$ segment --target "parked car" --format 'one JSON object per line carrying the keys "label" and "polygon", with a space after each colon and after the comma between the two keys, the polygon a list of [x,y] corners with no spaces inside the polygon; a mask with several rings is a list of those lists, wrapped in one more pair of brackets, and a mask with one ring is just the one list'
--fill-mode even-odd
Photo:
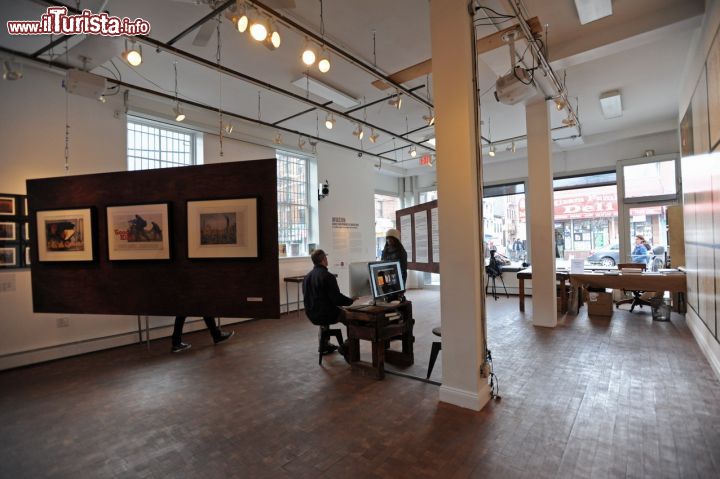
{"label": "parked car", "polygon": [[608,248],[599,250],[595,252],[591,252],[591,255],[586,258],[586,261],[592,264],[599,264],[603,266],[615,266],[619,261],[619,244],[615,243],[617,244],[613,244]]}
{"label": "parked car", "polygon": [[[599,264],[603,266],[616,266],[619,262],[619,244],[613,244],[608,248],[599,250],[595,252],[591,252],[591,255],[586,258],[586,261],[592,264]],[[659,245],[652,248],[652,253],[649,255],[648,268],[654,267],[657,269],[664,267],[664,260],[665,246]]]}

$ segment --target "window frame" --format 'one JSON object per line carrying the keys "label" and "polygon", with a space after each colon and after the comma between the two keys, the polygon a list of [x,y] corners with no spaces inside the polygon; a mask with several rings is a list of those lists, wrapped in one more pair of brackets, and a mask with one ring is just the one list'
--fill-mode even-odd
{"label": "window frame", "polygon": [[[126,137],[126,165],[128,171],[144,171],[153,169],[157,169],[198,165],[202,163],[199,155],[201,132],[191,129],[139,116],[128,114],[126,117],[125,127]],[[129,143],[128,138],[131,132],[130,127],[131,123],[158,129],[164,131],[186,135],[190,136],[190,151],[189,153],[191,162],[186,164],[174,164],[162,159],[152,159],[140,157],[133,157],[135,161],[141,162],[146,161],[158,162],[162,165],[157,168],[133,168],[130,163],[131,159]],[[162,148],[157,150],[162,155]]]}
{"label": "window frame", "polygon": [[[316,159],[311,156],[302,155],[287,150],[275,149],[276,161],[281,161],[279,156],[289,157],[299,159],[304,161],[305,179],[304,177],[305,189],[305,212],[305,226],[307,231],[305,244],[303,249],[298,251],[299,255],[290,255],[289,250],[285,256],[280,256],[280,259],[288,259],[305,257],[309,257],[308,245],[312,243],[317,243],[316,233],[317,223],[314,217],[317,213],[317,199],[313,195],[313,191],[317,192],[317,182],[313,182],[313,172],[316,172]],[[277,205],[278,209],[283,205],[294,206],[298,206],[298,204],[281,202],[278,197]],[[281,231],[280,216],[278,211],[278,243],[280,243]],[[276,180],[278,188],[281,180],[279,176]]]}

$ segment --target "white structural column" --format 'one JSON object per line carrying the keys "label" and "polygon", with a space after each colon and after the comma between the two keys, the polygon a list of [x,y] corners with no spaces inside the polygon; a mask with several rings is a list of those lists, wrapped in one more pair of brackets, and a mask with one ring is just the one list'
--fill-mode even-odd
{"label": "white structural column", "polygon": [[471,20],[467,8],[468,0],[430,0],[434,99],[436,119],[437,176],[441,267],[441,307],[443,383],[439,395],[440,401],[479,411],[489,400],[490,394],[487,380],[481,377],[480,371],[484,361],[484,303],[483,278],[484,262],[481,249],[480,172],[476,135],[477,128],[474,107],[475,98],[472,77],[473,62]]}
{"label": "white structural column", "polygon": [[555,267],[554,218],[553,188],[552,184],[553,178],[549,107],[547,101],[540,99],[526,105],[526,117],[528,140],[528,196],[526,204],[529,211],[530,227],[530,238],[532,245],[532,308],[533,326],[553,327],[557,326],[557,313]]}

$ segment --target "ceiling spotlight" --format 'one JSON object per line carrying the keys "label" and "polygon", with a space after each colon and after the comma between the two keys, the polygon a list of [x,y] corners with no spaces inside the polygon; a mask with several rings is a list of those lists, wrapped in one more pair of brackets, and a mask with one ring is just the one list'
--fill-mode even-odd
{"label": "ceiling spotlight", "polygon": [[314,51],[309,43],[307,43],[305,48],[302,54],[302,60],[305,65],[310,66],[314,64],[316,59],[316,56]]}
{"label": "ceiling spotlight", "polygon": [[362,140],[364,136],[364,130],[363,130],[361,125],[359,124],[358,123],[357,127],[358,128],[351,133],[359,139],[357,140]]}
{"label": "ceiling spotlight", "polygon": [[371,130],[371,134],[369,137],[369,139],[373,144],[376,143],[377,139],[379,138],[379,134],[374,131],[376,130],[372,129]]}
{"label": "ceiling spotlight", "polygon": [[326,116],[325,123],[326,128],[330,130],[334,127],[336,121],[334,118],[332,113],[331,113]]}
{"label": "ceiling spotlight", "polygon": [[98,97],[98,101],[100,101],[102,103],[106,103],[107,99],[106,101],[106,98],[104,94]]}
{"label": "ceiling spotlight", "polygon": [[324,48],[323,48],[321,53],[320,55],[320,59],[318,63],[318,67],[319,71],[323,73],[327,73],[330,69],[331,66],[328,55]]}
{"label": "ceiling spotlight", "polygon": [[223,129],[227,135],[233,132],[234,128],[234,126],[232,122],[229,123],[223,126]]}
{"label": "ceiling spotlight", "polygon": [[400,109],[402,104],[402,99],[399,93],[397,93],[395,97],[390,99],[387,103],[398,109]]}
{"label": "ceiling spotlight", "polygon": [[306,142],[301,135],[299,138],[298,136],[298,148],[302,150],[306,143]]}
{"label": "ceiling spotlight", "polygon": [[249,25],[249,20],[245,5],[239,10],[236,25],[238,32],[243,33],[246,31]]}
{"label": "ceiling spotlight", "polygon": [[557,111],[561,111],[565,108],[566,104],[562,97],[559,97],[554,100],[555,102],[555,106]]}
{"label": "ceiling spotlight", "polygon": [[141,46],[136,44],[137,43],[132,40],[129,47],[126,39],[125,49],[122,54],[122,58],[130,65],[135,67],[139,66],[142,62],[142,53]]}
{"label": "ceiling spotlight", "polygon": [[259,42],[263,41],[267,38],[269,29],[268,23],[266,18],[259,17],[253,21],[249,28],[250,34],[252,38]]}
{"label": "ceiling spotlight", "polygon": [[568,113],[568,116],[564,119],[562,120],[562,124],[567,127],[571,127],[576,125],[575,121]]}
{"label": "ceiling spotlight", "polygon": [[279,47],[281,43],[281,38],[279,32],[275,28],[270,37],[270,41],[272,45],[275,49],[279,48]]}
{"label": "ceiling spotlight", "polygon": [[177,103],[173,110],[176,116],[175,119],[178,122],[182,122],[186,117],[181,108],[179,103]]}
{"label": "ceiling spotlight", "polygon": [[282,143],[282,134],[279,132],[277,132],[274,138],[273,143],[277,145],[283,144]]}
{"label": "ceiling spotlight", "polygon": [[428,126],[430,126],[434,125],[435,121],[435,119],[434,115],[431,110],[428,115],[425,115],[422,117],[425,122],[426,122]]}
{"label": "ceiling spotlight", "polygon": [[495,152],[495,146],[491,144],[490,146],[489,155],[490,157],[494,157],[496,153]]}
{"label": "ceiling spotlight", "polygon": [[23,76],[22,70],[18,69],[17,65],[12,64],[10,61],[3,61],[3,80],[13,81],[21,79]]}
{"label": "ceiling spotlight", "polygon": [[318,141],[313,139],[309,139],[309,143],[311,147],[311,152],[314,154],[318,153],[317,152],[317,147]]}
{"label": "ceiling spotlight", "polygon": [[417,156],[417,152],[415,148],[415,146],[411,146],[410,149],[410,155],[413,159],[414,158]]}

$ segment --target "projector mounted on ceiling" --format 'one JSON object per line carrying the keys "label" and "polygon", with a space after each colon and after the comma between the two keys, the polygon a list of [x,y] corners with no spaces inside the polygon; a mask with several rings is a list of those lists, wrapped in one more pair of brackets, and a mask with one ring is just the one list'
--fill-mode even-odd
{"label": "projector mounted on ceiling", "polygon": [[498,102],[508,105],[513,105],[523,101],[534,95],[536,91],[531,75],[522,67],[516,66],[512,72],[498,78],[496,82],[495,97]]}

